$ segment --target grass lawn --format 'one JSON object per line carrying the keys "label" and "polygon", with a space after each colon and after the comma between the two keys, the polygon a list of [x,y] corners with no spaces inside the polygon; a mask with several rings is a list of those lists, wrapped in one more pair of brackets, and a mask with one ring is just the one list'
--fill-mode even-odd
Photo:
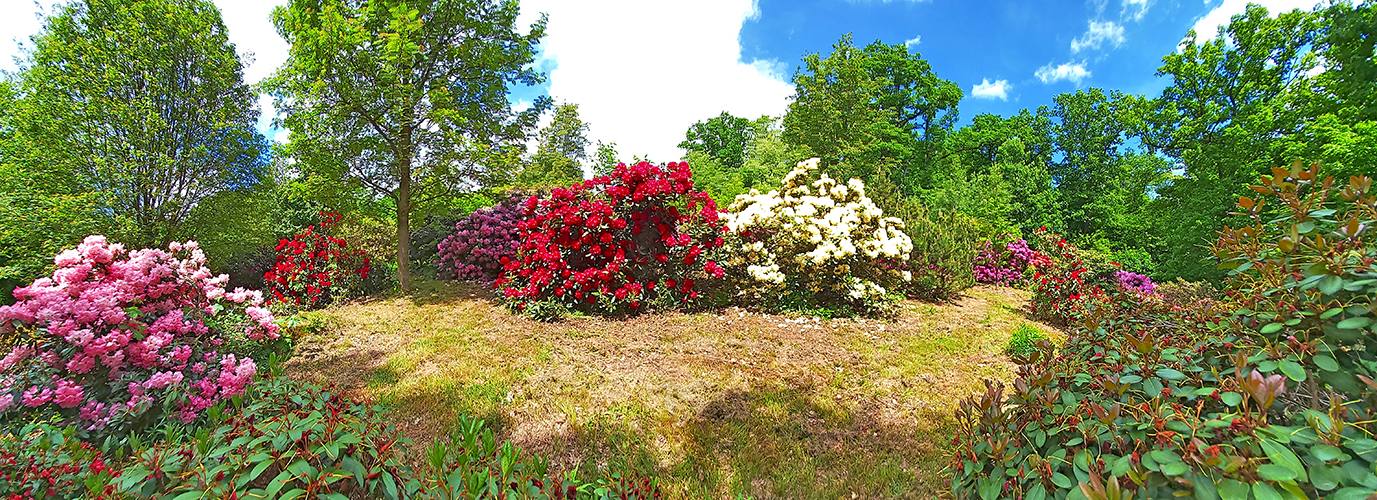
{"label": "grass lawn", "polygon": [[1002,288],[974,288],[953,305],[905,302],[901,315],[889,321],[762,315],[736,309],[696,314],[656,314],[624,320],[574,318],[547,325],[510,314],[475,285],[420,280],[412,297],[375,299],[330,308],[328,332],[302,341],[287,368],[291,376],[336,384],[350,394],[395,408],[388,415],[415,442],[406,460],[418,465],[427,442],[447,435],[460,413],[477,416],[523,449],[550,457],[553,468],[589,477],[628,468],[658,479],[670,498],[731,498],[740,494],[757,498],[929,498],[941,495],[957,401],[983,389],[982,378],[1009,381],[1014,367],[1002,351],[1012,332],[1025,322],[1058,337],[1055,329],[1024,317],[1025,292]]}

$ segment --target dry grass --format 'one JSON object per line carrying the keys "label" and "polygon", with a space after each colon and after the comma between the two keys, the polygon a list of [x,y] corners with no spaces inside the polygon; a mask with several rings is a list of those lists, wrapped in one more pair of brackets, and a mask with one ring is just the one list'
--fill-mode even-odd
{"label": "dry grass", "polygon": [[[657,477],[672,498],[728,498],[738,493],[761,498],[930,498],[941,493],[955,403],[982,388],[984,377],[1008,381],[1014,368],[1002,351],[1012,331],[1026,321],[1056,337],[1055,329],[1028,320],[1018,309],[1028,299],[1024,291],[979,287],[951,306],[908,302],[895,320],[879,321],[762,315],[736,309],[697,314],[657,314],[622,320],[576,318],[548,325],[509,314],[476,286],[422,281],[413,296],[349,304],[327,310],[333,320],[328,333],[305,341],[287,367],[292,375],[337,384],[358,397],[384,403],[403,432],[421,444],[446,435],[459,413],[481,417],[522,448],[550,457],[555,469],[576,470],[585,477],[626,468]],[[419,444],[410,460],[420,462]]]}

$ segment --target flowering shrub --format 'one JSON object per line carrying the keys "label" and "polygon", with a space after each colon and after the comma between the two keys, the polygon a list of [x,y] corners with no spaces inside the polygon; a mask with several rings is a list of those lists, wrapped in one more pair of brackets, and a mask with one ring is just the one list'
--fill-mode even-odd
{"label": "flowering shrub", "polygon": [[1082,318],[1088,302],[1104,300],[1103,290],[1097,286],[1085,287],[1084,282],[1087,272],[1078,249],[1057,234],[1040,227],[1034,234],[1045,254],[1045,258],[1036,259],[1033,281],[1037,285],[1029,308],[1036,315],[1063,324]]}
{"label": "flowering shrub", "polygon": [[733,239],[725,250],[726,262],[737,282],[736,298],[750,304],[790,304],[871,310],[885,302],[889,287],[910,280],[912,273],[896,265],[907,260],[913,246],[900,219],[887,216],[866,196],[864,184],[857,178],[840,185],[824,173],[815,180],[811,178],[820,163],[816,158],[799,163],[785,178],[780,190],[762,194],[756,191],[738,197],[724,217]]}
{"label": "flowering shrub", "polygon": [[275,249],[277,254],[275,266],[263,276],[273,300],[307,308],[321,308],[334,301],[360,292],[372,269],[370,258],[361,250],[350,250],[346,241],[329,235],[328,230],[340,221],[340,214],[331,212],[321,212],[322,220],[318,226],[310,226],[289,239],[281,239]]}
{"label": "flowering shrub", "polygon": [[674,307],[698,301],[704,281],[722,277],[724,272],[708,255],[723,244],[717,206],[706,193],[695,192],[688,164],[671,162],[663,168],[643,162],[630,166],[619,164],[610,176],[602,176],[565,188],[554,189],[548,197],[529,197],[523,204],[523,220],[518,224],[520,244],[515,254],[502,260],[504,272],[494,285],[513,308],[522,311],[539,302],[552,303],[561,308],[602,313],[624,313],[638,310],[651,303]]}
{"label": "flowering shrub", "polygon": [[1128,271],[1121,270],[1115,272],[1114,276],[1120,288],[1126,290],[1144,293],[1154,293],[1156,286],[1148,276]]}
{"label": "flowering shrub", "polygon": [[128,251],[120,244],[109,244],[103,236],[89,236],[76,248],[56,255],[54,275],[13,291],[18,303],[0,308],[0,332],[15,339],[7,355],[0,359],[0,417],[7,420],[56,420],[76,425],[88,433],[123,432],[146,416],[168,413],[188,423],[217,401],[241,393],[257,370],[254,361],[220,351],[226,339],[241,336],[251,342],[280,336],[273,314],[264,307],[260,291],[224,291],[225,274],[213,278],[196,243],[170,243],[168,251],[153,249]]}
{"label": "flowering shrub", "polygon": [[513,197],[495,206],[478,210],[454,224],[455,232],[438,244],[439,274],[442,279],[467,280],[491,285],[503,272],[502,259],[516,254],[521,235],[518,226],[525,216],[521,198]]}
{"label": "flowering shrub", "polygon": [[983,244],[972,268],[976,280],[982,283],[1016,286],[1023,283],[1027,272],[1031,267],[1050,264],[1050,258],[1028,247],[1026,240],[1019,239],[998,245],[991,241],[987,241]]}

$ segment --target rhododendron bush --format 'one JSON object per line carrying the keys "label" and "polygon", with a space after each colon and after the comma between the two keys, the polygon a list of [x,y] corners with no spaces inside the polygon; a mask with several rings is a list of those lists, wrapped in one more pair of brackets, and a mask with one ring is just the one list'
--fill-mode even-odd
{"label": "rhododendron bush", "polygon": [[1002,243],[987,241],[982,245],[972,268],[976,280],[982,283],[997,284],[1007,286],[1015,286],[1024,284],[1028,271],[1038,266],[1045,266],[1051,263],[1050,258],[1030,248],[1023,238]]}
{"label": "rhododendron bush", "polygon": [[1033,280],[1036,287],[1030,306],[1033,313],[1040,317],[1064,324],[1083,317],[1088,302],[1104,299],[1103,290],[1097,286],[1086,286],[1087,272],[1080,250],[1056,233],[1050,232],[1045,227],[1037,229],[1034,234],[1039,247],[1047,258],[1036,261]]}
{"label": "rhododendron bush", "polygon": [[522,204],[524,198],[512,197],[496,206],[480,209],[455,223],[455,233],[447,237],[438,244],[439,274],[441,278],[473,281],[491,285],[503,271],[501,258],[515,254],[520,240],[519,224],[526,215]]}
{"label": "rhododendron bush", "polygon": [[370,256],[361,250],[348,248],[346,240],[330,235],[330,231],[342,218],[337,212],[320,212],[322,219],[319,225],[309,226],[290,239],[282,239],[275,248],[277,255],[274,267],[263,276],[272,300],[307,308],[324,307],[334,301],[365,292],[365,282],[372,271]]}
{"label": "rhododendron bush", "polygon": [[544,309],[549,306],[600,313],[625,313],[640,310],[648,305],[679,306],[690,304],[702,298],[704,281],[722,277],[724,271],[708,255],[723,244],[717,204],[705,193],[694,191],[689,164],[672,162],[662,168],[642,161],[634,165],[618,164],[610,176],[602,176],[565,188],[554,189],[548,197],[529,197],[523,204],[524,220],[518,224],[520,244],[515,254],[502,260],[505,272],[494,284],[502,296],[517,310]]}
{"label": "rhododendron bush", "polygon": [[762,194],[756,191],[738,197],[724,217],[732,238],[723,254],[737,284],[737,299],[755,303],[789,304],[809,306],[872,308],[882,304],[893,284],[909,280],[912,275],[898,266],[910,255],[912,244],[900,219],[885,216],[865,193],[865,186],[858,178],[840,184],[824,173],[813,179],[819,164],[818,158],[801,162],[785,177],[780,190]]}
{"label": "rhododendron bush", "polygon": [[228,275],[212,276],[196,243],[171,243],[166,251],[159,249],[126,250],[122,245],[108,243],[103,236],[89,236],[76,248],[56,255],[53,275],[13,291],[17,303],[0,308],[0,333],[13,340],[0,364],[0,418],[15,421],[55,418],[92,433],[119,432],[149,416],[173,415],[188,423],[217,401],[241,393],[257,372],[255,361],[223,352],[225,340],[241,336],[252,342],[279,337],[278,328],[259,291],[223,289]]}

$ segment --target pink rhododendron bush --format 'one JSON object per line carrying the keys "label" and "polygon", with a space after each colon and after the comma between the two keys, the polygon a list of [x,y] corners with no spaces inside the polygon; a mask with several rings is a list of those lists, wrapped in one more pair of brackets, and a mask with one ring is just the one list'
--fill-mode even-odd
{"label": "pink rhododendron bush", "polygon": [[76,248],[56,255],[53,275],[13,291],[18,303],[0,308],[0,337],[7,352],[0,360],[0,420],[18,421],[51,419],[74,425],[91,434],[118,434],[165,414],[189,423],[215,402],[242,393],[258,371],[253,359],[224,352],[227,341],[259,342],[280,337],[273,313],[264,307],[260,291],[224,290],[228,275],[213,276],[205,266],[205,256],[195,242],[171,243],[167,249],[126,250],[122,245],[107,242],[103,236],[89,236]]}

